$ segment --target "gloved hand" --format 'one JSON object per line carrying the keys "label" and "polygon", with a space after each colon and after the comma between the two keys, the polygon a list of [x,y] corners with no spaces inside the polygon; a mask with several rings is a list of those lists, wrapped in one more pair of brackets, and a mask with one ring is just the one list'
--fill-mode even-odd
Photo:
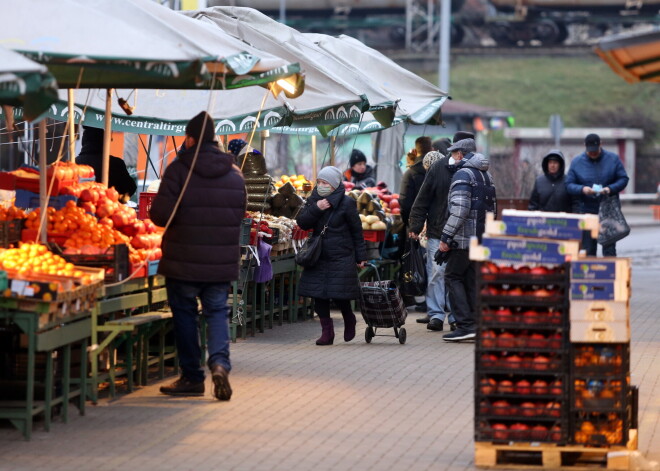
{"label": "gloved hand", "polygon": [[458,243],[456,241],[452,240],[446,244],[450,247],[450,251],[442,252],[441,250],[437,250],[434,256],[434,261],[439,265],[441,265],[447,262],[451,251],[451,249],[455,249],[458,247]]}

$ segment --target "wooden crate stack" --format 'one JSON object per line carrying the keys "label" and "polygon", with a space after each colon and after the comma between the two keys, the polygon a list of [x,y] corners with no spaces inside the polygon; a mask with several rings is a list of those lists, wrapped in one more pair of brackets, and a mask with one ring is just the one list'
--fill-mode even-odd
{"label": "wooden crate stack", "polygon": [[610,469],[627,469],[627,460],[618,455],[609,456],[611,451],[634,449],[636,444],[628,441],[632,421],[629,366],[629,309],[630,261],[626,259],[579,258],[579,249],[583,231],[588,230],[595,238],[598,230],[598,216],[505,210],[500,221],[489,215],[481,245],[474,239],[470,249],[470,258],[479,262],[477,275],[478,303],[477,345],[475,355],[475,465],[493,467],[520,464],[555,469],[585,464],[584,457],[600,460]]}

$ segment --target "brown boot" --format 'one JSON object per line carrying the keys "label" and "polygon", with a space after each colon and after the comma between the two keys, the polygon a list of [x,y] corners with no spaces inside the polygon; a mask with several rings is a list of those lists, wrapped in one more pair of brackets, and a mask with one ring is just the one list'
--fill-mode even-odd
{"label": "brown boot", "polygon": [[332,345],[335,337],[334,331],[334,327],[332,318],[321,318],[320,321],[322,328],[322,334],[316,342],[316,345]]}
{"label": "brown boot", "polygon": [[222,366],[218,364],[214,364],[212,368],[212,379],[214,386],[214,395],[218,400],[222,401],[226,401],[230,400],[232,394],[232,390],[229,383],[228,378],[228,373],[226,369]]}
{"label": "brown boot", "polygon": [[203,396],[205,388],[204,381],[200,382],[193,382],[182,376],[172,383],[160,387],[160,393],[173,396]]}

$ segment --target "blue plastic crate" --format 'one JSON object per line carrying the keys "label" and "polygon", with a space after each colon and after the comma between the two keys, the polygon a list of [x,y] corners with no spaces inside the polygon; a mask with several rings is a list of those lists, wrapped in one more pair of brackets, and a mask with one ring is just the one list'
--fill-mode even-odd
{"label": "blue plastic crate", "polygon": [[[16,191],[15,206],[27,209],[40,207],[40,194],[18,189]],[[77,197],[70,195],[61,195],[59,196],[51,196],[48,201],[48,206],[56,209],[60,209],[64,207],[68,201],[77,201]]]}

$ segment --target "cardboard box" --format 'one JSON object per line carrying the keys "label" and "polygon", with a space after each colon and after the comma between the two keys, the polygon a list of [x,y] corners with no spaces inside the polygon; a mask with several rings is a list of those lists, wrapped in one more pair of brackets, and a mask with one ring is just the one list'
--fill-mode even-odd
{"label": "cardboard box", "polygon": [[574,343],[583,343],[587,342],[618,343],[629,342],[631,337],[630,330],[630,325],[628,321],[602,322],[589,322],[571,321],[570,326],[570,341]]}
{"label": "cardboard box", "polygon": [[494,237],[484,234],[481,245],[479,245],[476,237],[471,240],[469,256],[471,260],[482,261],[488,260],[512,264],[518,263],[561,264],[578,256],[580,246],[578,241],[563,241],[547,239],[543,239],[508,237]]}
{"label": "cardboard box", "polygon": [[629,281],[631,277],[631,258],[614,258],[616,257],[600,258],[591,257],[589,258],[579,259],[571,262],[570,271],[572,280],[621,280],[625,282]]}
{"label": "cardboard box", "polygon": [[630,292],[629,281],[618,280],[608,281],[595,280],[595,281],[590,280],[588,281],[571,281],[570,288],[570,300],[592,300],[615,301],[628,301],[630,297]]}
{"label": "cardboard box", "polygon": [[569,317],[572,323],[574,321],[583,322],[614,322],[629,321],[630,317],[630,306],[628,301],[570,301]]}
{"label": "cardboard box", "polygon": [[581,215],[577,214],[534,211],[521,211],[508,209],[503,211],[501,220],[495,220],[493,213],[487,213],[486,220],[485,233],[489,235],[500,235],[524,237],[580,241],[584,231],[590,231],[593,237],[597,237],[598,231],[598,217],[594,215]]}

